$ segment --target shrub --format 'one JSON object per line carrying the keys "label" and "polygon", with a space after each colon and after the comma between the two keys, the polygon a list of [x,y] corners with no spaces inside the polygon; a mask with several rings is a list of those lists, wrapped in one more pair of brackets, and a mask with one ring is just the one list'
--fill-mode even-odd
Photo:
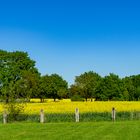
{"label": "shrub", "polygon": [[84,101],[84,97],[83,99],[80,95],[74,95],[71,97],[71,101]]}
{"label": "shrub", "polygon": [[21,113],[22,114],[23,113],[25,104],[21,103],[14,102],[10,102],[4,105],[4,109],[7,110],[8,114],[8,121],[17,121]]}

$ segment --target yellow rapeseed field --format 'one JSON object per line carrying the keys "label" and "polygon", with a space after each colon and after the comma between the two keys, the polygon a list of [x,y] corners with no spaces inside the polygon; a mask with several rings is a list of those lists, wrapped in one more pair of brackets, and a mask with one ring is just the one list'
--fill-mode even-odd
{"label": "yellow rapeseed field", "polygon": [[[62,100],[64,101],[54,102],[53,101],[42,103],[27,103],[25,107],[25,113],[30,114],[39,114],[40,110],[43,109],[45,113],[74,113],[75,109],[75,108],[79,108],[79,110],[81,113],[92,112],[111,112],[112,108],[115,107],[116,111],[120,112],[121,111],[140,111],[140,102],[136,102],[120,101],[108,101],[104,102],[102,101],[96,102],[98,101],[90,102],[71,102],[68,100]],[[0,104],[0,112],[2,112],[3,111],[2,104]]]}

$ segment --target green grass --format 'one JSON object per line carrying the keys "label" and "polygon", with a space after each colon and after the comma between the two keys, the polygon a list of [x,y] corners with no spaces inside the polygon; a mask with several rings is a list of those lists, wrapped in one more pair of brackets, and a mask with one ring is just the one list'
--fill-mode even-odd
{"label": "green grass", "polygon": [[43,124],[35,123],[14,123],[3,125],[5,124],[0,124],[0,140],[139,140],[140,138],[140,121],[120,121],[116,122],[92,122],[72,123],[47,123]]}

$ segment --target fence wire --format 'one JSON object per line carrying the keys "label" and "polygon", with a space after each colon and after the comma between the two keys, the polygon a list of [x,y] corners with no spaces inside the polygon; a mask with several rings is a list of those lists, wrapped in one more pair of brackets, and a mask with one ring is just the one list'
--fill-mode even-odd
{"label": "fence wire", "polygon": [[[112,121],[112,112],[101,112],[103,113],[95,112],[89,112],[85,113],[79,113],[79,122],[86,122],[103,121]],[[75,113],[45,113],[44,116],[44,121],[45,123],[54,122],[75,122]],[[7,122],[19,121],[20,122],[24,121],[27,122],[40,122],[40,114],[20,114],[14,118],[10,118],[10,115],[8,115],[7,120],[8,118]],[[135,111],[131,112],[116,112],[115,121],[133,120],[140,120],[140,111]],[[3,120],[3,114],[1,114],[0,117],[0,121],[2,124]]]}

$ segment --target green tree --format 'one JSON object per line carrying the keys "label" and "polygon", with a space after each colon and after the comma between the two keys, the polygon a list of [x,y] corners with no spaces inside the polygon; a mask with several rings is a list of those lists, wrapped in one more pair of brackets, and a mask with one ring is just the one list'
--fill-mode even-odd
{"label": "green tree", "polygon": [[38,86],[39,88],[39,82],[40,74],[38,73],[33,73],[30,71],[23,71],[22,74],[22,79],[18,80],[15,85],[16,87],[16,93],[19,94],[19,97],[24,98],[29,98],[37,96],[39,91]]}
{"label": "green tree", "polygon": [[[1,50],[0,51],[0,85],[2,96],[3,99],[8,103],[12,98],[15,99],[23,97],[31,95],[31,90],[33,90],[35,83],[33,85],[34,79],[33,81],[31,77],[36,77],[34,76],[40,75],[35,67],[35,61],[31,60],[28,55],[27,53],[23,52],[15,51],[17,52],[9,52]],[[24,93],[24,96],[23,95]]]}
{"label": "green tree", "polygon": [[53,98],[54,100],[54,102],[57,98],[61,99],[59,98],[66,98],[68,93],[68,85],[66,81],[65,80],[64,81],[62,77],[57,74],[53,74],[49,76],[49,75],[42,76],[40,83],[40,93],[39,97],[43,99],[44,98]]}
{"label": "green tree", "polygon": [[49,97],[48,94],[49,96],[48,92],[49,92],[48,88],[49,90],[49,85],[50,81],[48,80],[50,80],[49,75],[44,75],[46,76],[41,76],[39,80],[38,92],[37,96],[34,96],[40,98],[40,101],[43,102],[44,102],[44,99]]}
{"label": "green tree", "polygon": [[64,81],[62,77],[57,74],[54,74],[50,75],[50,77],[49,90],[48,88],[49,92],[48,92],[50,96],[51,97],[54,99],[54,102],[56,98],[63,98],[67,96],[68,90],[68,85],[66,81],[65,80]]}
{"label": "green tree", "polygon": [[132,75],[134,76],[130,76],[130,78],[132,81],[133,85],[135,89],[134,94],[134,100],[139,100],[140,96],[140,75]]}
{"label": "green tree", "polygon": [[0,81],[1,97],[6,103],[5,108],[8,110],[9,114],[9,120],[10,118],[13,120],[17,120],[19,113],[23,111],[24,107],[24,105],[22,102],[21,98],[26,99],[24,98],[29,98],[34,91],[35,91],[36,85],[35,76],[36,78],[39,74],[36,68],[35,67],[35,61],[31,60],[28,55],[27,53],[23,52],[15,51],[17,52],[9,52],[1,50],[0,51]]}
{"label": "green tree", "polygon": [[140,86],[136,88],[136,91],[134,96],[135,98],[135,100],[139,101],[140,99]]}
{"label": "green tree", "polygon": [[71,85],[69,89],[69,97],[70,97],[72,101],[83,101],[83,99],[81,95],[83,94],[81,94],[82,92],[81,88],[75,85]]}
{"label": "green tree", "polygon": [[79,88],[79,87],[75,85],[71,85],[69,89],[69,96],[71,97],[75,95],[77,95],[81,96],[81,88]]}
{"label": "green tree", "polygon": [[[128,91],[127,98],[130,102],[131,101],[135,100],[135,97],[134,96],[136,92],[136,89],[134,85],[133,84],[132,78],[130,77],[126,77],[122,79],[126,90]],[[128,96],[128,94],[129,94],[129,95]]]}
{"label": "green tree", "polygon": [[138,75],[134,75],[129,77],[132,81],[135,88],[139,87],[140,85],[140,74]]}
{"label": "green tree", "polygon": [[112,73],[109,75],[104,77],[100,83],[100,85],[98,85],[98,87],[96,91],[96,96],[97,94],[96,99],[99,100],[121,100],[119,99],[123,100],[122,99],[123,83],[122,82],[118,75],[112,74]]}
{"label": "green tree", "polygon": [[76,76],[75,82],[75,86],[77,86],[80,90],[81,96],[85,98],[87,102],[87,98],[91,98],[91,99],[95,97],[96,97],[96,92],[95,92],[97,87],[100,82],[101,78],[101,76],[94,72],[92,71],[88,71],[90,72],[86,72],[80,75],[81,76]]}

